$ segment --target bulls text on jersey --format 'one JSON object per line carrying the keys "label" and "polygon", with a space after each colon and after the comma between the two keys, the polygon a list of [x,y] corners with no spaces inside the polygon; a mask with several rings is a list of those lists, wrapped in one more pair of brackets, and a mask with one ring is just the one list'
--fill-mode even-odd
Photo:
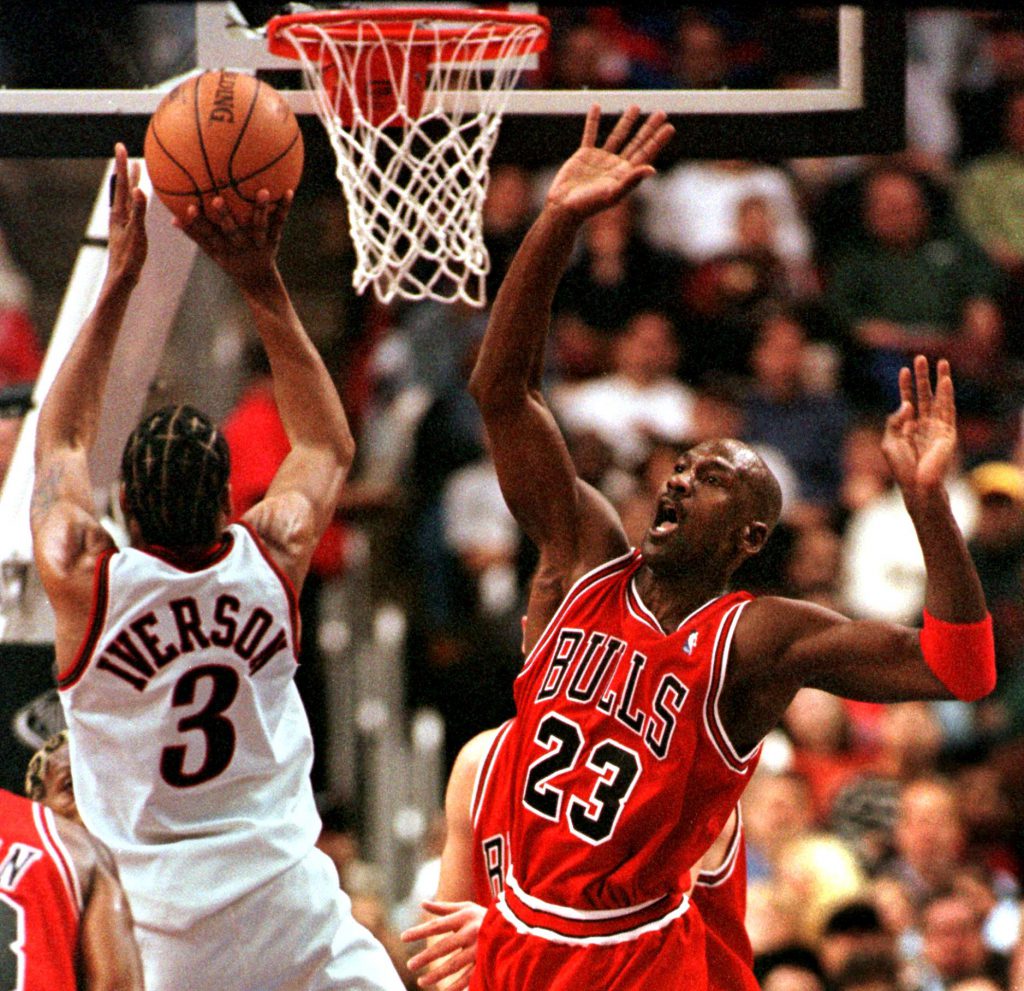
{"label": "bulls text on jersey", "polygon": [[[689,690],[673,673],[664,673],[653,696],[652,711],[648,712],[636,706],[634,698],[643,678],[647,657],[638,650],[632,650],[626,642],[602,631],[563,628],[559,632],[546,672],[534,701],[545,702],[562,694],[566,700],[582,705],[593,704],[602,712],[613,717],[640,740],[651,754],[661,761],[668,755],[678,716]],[[602,692],[602,686],[615,680],[619,667],[627,656],[627,674],[620,698],[612,688]]]}

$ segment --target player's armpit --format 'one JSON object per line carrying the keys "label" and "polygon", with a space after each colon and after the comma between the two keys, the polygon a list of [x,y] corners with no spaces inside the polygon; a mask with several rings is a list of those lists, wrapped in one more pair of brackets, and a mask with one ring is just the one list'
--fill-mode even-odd
{"label": "player's armpit", "polygon": [[67,506],[75,507],[89,518],[96,519],[86,452],[79,448],[67,448],[63,447],[37,455],[30,507],[30,517],[33,533],[50,519],[55,512]]}

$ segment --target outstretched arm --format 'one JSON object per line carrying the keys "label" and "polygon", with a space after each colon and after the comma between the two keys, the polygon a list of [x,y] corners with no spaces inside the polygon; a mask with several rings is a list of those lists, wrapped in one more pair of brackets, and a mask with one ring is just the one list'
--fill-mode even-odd
{"label": "outstretched arm", "polygon": [[145,224],[146,198],[138,186],[139,165],[129,170],[127,152],[123,144],[115,147],[115,182],[109,222],[108,268],[95,306],[81,328],[42,405],[37,428],[31,522],[36,564],[56,615],[58,663],[76,649],[87,622],[93,563],[97,554],[112,543],[96,517],[87,458],[96,437],[112,355],[130,298],[138,280],[147,252]]}
{"label": "outstretched arm", "polygon": [[626,548],[626,538],[611,508],[591,489],[579,481],[562,436],[540,392],[537,371],[542,360],[553,298],[581,225],[587,217],[614,204],[654,171],[652,161],[674,133],[662,112],[654,113],[637,129],[640,111],[634,106],[623,115],[601,148],[596,145],[600,111],[596,105],[588,114],[581,145],[555,177],[544,208],[517,252],[495,301],[470,388],[484,418],[505,500],[528,536],[566,572],[581,571]]}
{"label": "outstretched arm", "polygon": [[912,372],[905,367],[900,374],[901,406],[888,420],[882,448],[899,486],[922,549],[927,572],[924,630],[871,621],[853,621],[811,604],[771,598],[756,601],[748,606],[737,629],[734,656],[723,699],[723,719],[736,733],[736,742],[754,743],[772,726],[798,688],[808,684],[848,698],[887,702],[921,699],[959,698],[970,702],[989,693],[996,684],[991,624],[979,578],[951,509],[944,483],[957,448],[954,391],[948,361],[938,361],[936,391],[930,387],[928,360],[918,355]]}
{"label": "outstretched arm", "polygon": [[245,299],[270,362],[276,405],[292,449],[277,471],[264,499],[244,515],[246,519],[267,543],[270,553],[299,590],[308,570],[310,558],[336,508],[340,491],[354,458],[354,442],[338,393],[320,356],[298,318],[275,262],[281,234],[292,199],[291,192],[273,207],[266,190],[259,191],[251,222],[240,227],[219,197],[213,201],[208,218],[193,207],[182,228],[232,278]]}

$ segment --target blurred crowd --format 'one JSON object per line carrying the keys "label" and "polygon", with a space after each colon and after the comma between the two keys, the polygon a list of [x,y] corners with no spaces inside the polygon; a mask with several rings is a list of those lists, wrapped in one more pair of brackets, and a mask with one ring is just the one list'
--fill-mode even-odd
{"label": "blurred crowd", "polygon": [[[737,580],[752,592],[803,597],[857,618],[919,623],[925,586],[921,553],[879,448],[886,415],[897,407],[896,372],[914,353],[950,358],[956,383],[961,449],[949,496],[977,565],[995,623],[1000,684],[985,702],[875,706],[804,690],[769,741],[743,806],[750,871],[749,927],[764,991],[1023,991],[1021,882],[1024,877],[1024,329],[1024,14],[923,7],[908,14],[907,148],[895,155],[768,162],[683,160],[664,169],[631,200],[590,220],[557,297],[544,383],[580,474],[616,504],[635,543],[650,524],[654,500],[680,445],[728,434],[755,444],[783,483],[787,510],[768,548]],[[488,314],[456,304],[381,304],[352,298],[323,336],[361,443],[354,483],[314,567],[322,584],[367,557],[373,594],[401,603],[409,618],[405,657],[409,706],[432,705],[445,717],[449,759],[471,735],[513,714],[511,686],[520,662],[520,618],[535,556],[502,503],[478,415],[464,388]],[[835,9],[787,8],[782,17],[705,8],[659,11],[544,7],[554,23],[552,47],[533,83],[546,87],[824,86],[835,73]],[[492,264],[489,298],[542,201],[550,175],[503,163],[491,173],[484,223]],[[273,464],[273,410],[258,366],[228,419],[240,498],[256,499]],[[315,306],[323,284],[310,271],[350,256],[334,189],[295,213],[336,220],[286,240],[281,263],[301,305]],[[339,808],[328,813],[324,838],[365,920],[394,948],[391,928],[409,920],[378,896],[372,867],[359,858],[358,822]],[[0,386],[30,379],[38,368],[40,339],[25,333],[28,287],[0,242]],[[316,581],[310,583],[307,630],[316,630]],[[304,647],[316,673],[315,632]],[[315,723],[320,694],[306,687]]]}

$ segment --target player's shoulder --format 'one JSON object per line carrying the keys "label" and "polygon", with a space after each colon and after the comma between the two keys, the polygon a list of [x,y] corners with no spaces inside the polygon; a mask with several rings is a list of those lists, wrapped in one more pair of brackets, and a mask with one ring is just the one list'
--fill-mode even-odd
{"label": "player's shoulder", "polygon": [[30,813],[32,805],[30,800],[0,787],[0,810],[3,814],[0,818],[0,822],[8,823],[17,818],[23,818]]}
{"label": "player's shoulder", "polygon": [[471,738],[460,750],[453,764],[446,795],[446,814],[450,817],[454,815],[465,816],[470,810],[478,777],[486,759],[502,727],[496,727],[484,731]]}
{"label": "player's shoulder", "polygon": [[468,778],[471,785],[483,761],[493,745],[501,727],[495,727],[479,733],[468,741],[460,750],[453,765],[452,777]]}

